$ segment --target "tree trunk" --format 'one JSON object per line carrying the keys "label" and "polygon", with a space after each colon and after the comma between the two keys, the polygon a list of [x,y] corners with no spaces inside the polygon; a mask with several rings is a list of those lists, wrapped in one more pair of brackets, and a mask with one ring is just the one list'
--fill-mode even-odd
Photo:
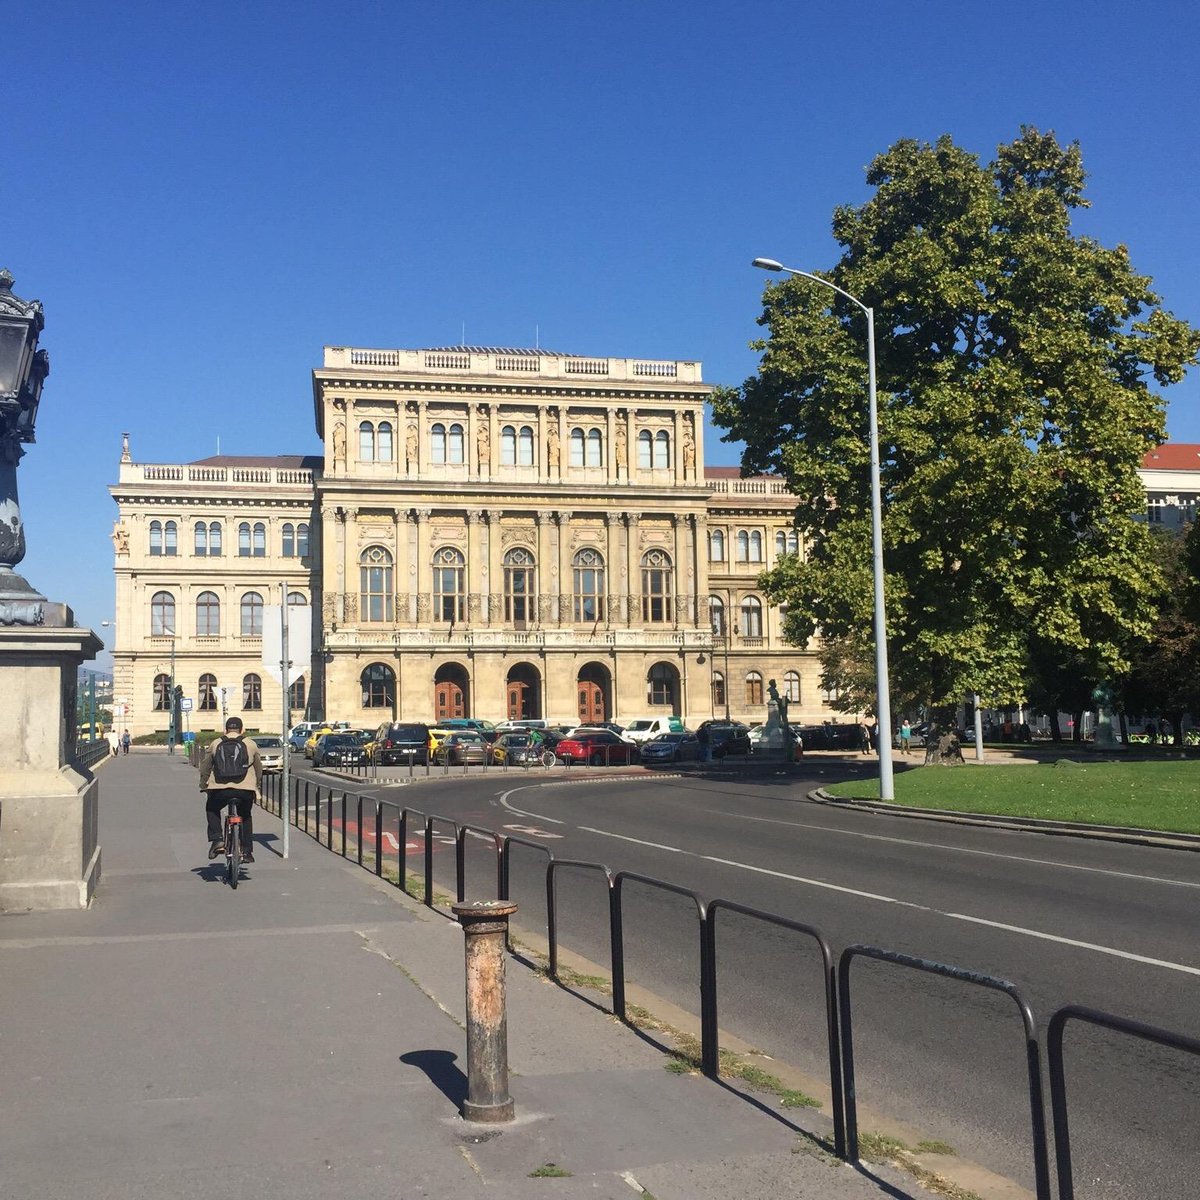
{"label": "tree trunk", "polygon": [[1049,712],[1049,719],[1052,741],[1057,743],[1062,741],[1061,731],[1060,729],[1057,710]]}
{"label": "tree trunk", "polygon": [[1078,710],[1073,713],[1073,733],[1072,742],[1079,743],[1083,741],[1082,726],[1082,718],[1083,714],[1082,710]]}

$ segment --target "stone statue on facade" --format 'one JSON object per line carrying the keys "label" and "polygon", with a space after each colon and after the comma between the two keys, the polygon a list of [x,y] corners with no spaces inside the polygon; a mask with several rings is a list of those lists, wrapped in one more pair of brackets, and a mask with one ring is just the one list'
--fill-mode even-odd
{"label": "stone statue on facade", "polygon": [[548,462],[551,467],[557,469],[559,465],[560,447],[560,438],[557,418],[553,418],[550,423],[548,431]]}
{"label": "stone statue on facade", "polygon": [[129,555],[129,535],[124,526],[118,523],[114,527],[112,535],[116,555]]}
{"label": "stone statue on facade", "polygon": [[418,441],[418,432],[415,424],[409,424],[406,433],[406,465],[408,473],[415,473],[417,469]]}
{"label": "stone statue on facade", "polygon": [[627,454],[627,430],[624,422],[619,420],[616,429],[616,462],[618,469],[623,468],[628,469]]}
{"label": "stone statue on facade", "polygon": [[341,420],[334,425],[332,440],[333,448],[333,466],[345,465],[346,437],[345,425]]}
{"label": "stone statue on facade", "polygon": [[477,442],[478,468],[480,472],[490,467],[491,452],[490,447],[490,424],[486,418],[478,427]]}
{"label": "stone statue on facade", "polygon": [[684,426],[683,441],[683,459],[685,470],[694,473],[696,457],[696,445],[691,423],[689,420]]}

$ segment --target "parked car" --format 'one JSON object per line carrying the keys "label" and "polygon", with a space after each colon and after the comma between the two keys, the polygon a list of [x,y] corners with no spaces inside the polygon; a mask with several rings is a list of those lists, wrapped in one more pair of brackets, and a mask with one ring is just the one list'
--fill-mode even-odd
{"label": "parked car", "polygon": [[565,762],[585,762],[595,765],[608,765],[627,764],[637,759],[638,747],[606,729],[588,730],[581,728],[561,740],[555,748],[556,755]]}
{"label": "parked car", "polygon": [[304,743],[304,753],[306,758],[313,759],[314,757],[316,745],[320,737],[334,732],[332,726],[323,724],[310,732]]}
{"label": "parked car", "polygon": [[436,764],[448,763],[452,765],[474,764],[485,765],[488,752],[488,745],[481,736],[473,731],[455,731],[449,733],[439,744],[433,760]]}
{"label": "parked car", "polygon": [[255,735],[250,739],[258,746],[261,763],[264,771],[278,771],[282,769],[283,751],[283,742],[281,738],[275,735]]}
{"label": "parked car", "polygon": [[495,764],[524,765],[540,763],[542,750],[529,733],[509,732],[500,734],[489,747],[490,761]]}
{"label": "parked car", "polygon": [[684,728],[682,719],[677,716],[661,716],[650,718],[639,718],[632,721],[625,728],[621,736],[626,740],[640,744],[663,733],[682,732]]}
{"label": "parked car", "polygon": [[439,729],[454,730],[465,730],[478,732],[487,742],[494,741],[498,733],[497,726],[491,721],[480,719],[462,717],[464,718],[447,718],[436,721],[435,727]]}
{"label": "parked car", "polygon": [[639,750],[641,761],[645,764],[669,762],[674,763],[699,760],[701,753],[700,743],[695,733],[686,730],[682,732],[661,734],[641,744]]}
{"label": "parked car", "polygon": [[750,755],[751,745],[748,728],[744,723],[716,719],[703,722],[699,727],[698,734],[706,735],[711,755],[715,759],[721,759],[729,755]]}
{"label": "parked car", "polygon": [[856,723],[824,722],[820,724],[800,725],[800,734],[805,750],[834,750],[857,751],[861,749],[861,726]]}
{"label": "parked car", "polygon": [[319,737],[313,751],[313,767],[320,767],[334,765],[356,765],[368,762],[366,750],[358,738],[348,732],[330,732]]}
{"label": "parked car", "polygon": [[374,732],[373,739],[368,745],[372,755],[381,765],[407,764],[410,760],[423,765],[428,761],[430,728],[425,724],[417,722],[385,722]]}

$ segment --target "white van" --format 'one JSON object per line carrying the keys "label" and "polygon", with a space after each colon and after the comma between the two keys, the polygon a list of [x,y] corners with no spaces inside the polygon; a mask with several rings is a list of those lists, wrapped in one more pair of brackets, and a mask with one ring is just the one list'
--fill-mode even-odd
{"label": "white van", "polygon": [[664,733],[673,732],[683,732],[685,727],[682,718],[677,716],[635,719],[625,726],[623,739],[640,744]]}

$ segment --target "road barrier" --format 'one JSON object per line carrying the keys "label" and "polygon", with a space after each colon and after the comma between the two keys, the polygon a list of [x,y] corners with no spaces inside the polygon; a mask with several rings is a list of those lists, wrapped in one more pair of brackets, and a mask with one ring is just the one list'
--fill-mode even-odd
{"label": "road barrier", "polygon": [[1047,1030],[1047,1049],[1059,1200],[1075,1200],[1064,1064],[1063,1038],[1066,1025],[1072,1020],[1113,1031],[1169,1048],[1181,1050],[1194,1056],[1200,1056],[1200,1041],[1153,1026],[1083,1006],[1069,1005],[1057,1010],[1050,1019]]}
{"label": "road barrier", "polygon": [[[637,883],[689,899],[694,904],[700,951],[701,1064],[704,1074],[716,1079],[719,1072],[719,976],[716,934],[719,913],[736,914],[799,933],[812,940],[820,951],[835,1150],[840,1159],[859,1161],[850,967],[860,957],[1008,994],[1017,1006],[1024,1032],[1023,1068],[1027,1078],[1032,1157],[1037,1200],[1052,1200],[1046,1108],[1042,1085],[1042,1054],[1035,1014],[1015,984],[996,977],[870,945],[850,945],[835,962],[830,943],[818,928],[721,898],[705,901],[698,893],[671,882],[632,872],[614,872],[605,864],[557,857],[544,845],[481,827],[466,825],[374,797],[358,795],[356,828],[348,832],[345,792],[341,812],[344,856],[346,836],[358,840],[358,863],[363,864],[364,818],[370,807],[375,850],[370,869],[384,877],[384,811],[394,811],[398,829],[398,886],[407,893],[407,833],[418,818],[423,828],[423,904],[434,908],[433,847],[437,825],[453,829],[455,889],[459,903],[465,897],[467,836],[490,840],[495,855],[497,900],[511,900],[511,859],[514,846],[531,849],[545,856],[546,929],[550,976],[559,979],[558,877],[565,870],[599,874],[607,890],[612,986],[612,1012],[625,1020],[625,917],[622,900],[625,883]],[[1065,1006],[1054,1013],[1047,1029],[1047,1048],[1059,1200],[1074,1200],[1062,1041],[1064,1026],[1073,1019],[1200,1056],[1200,1040],[1080,1006]],[[282,797],[279,776],[264,780],[264,806],[277,814],[287,811],[297,829],[304,809],[304,831],[308,832],[309,782],[292,779],[292,798]],[[332,849],[332,788],[328,801],[324,844],[319,819],[311,837]]]}

